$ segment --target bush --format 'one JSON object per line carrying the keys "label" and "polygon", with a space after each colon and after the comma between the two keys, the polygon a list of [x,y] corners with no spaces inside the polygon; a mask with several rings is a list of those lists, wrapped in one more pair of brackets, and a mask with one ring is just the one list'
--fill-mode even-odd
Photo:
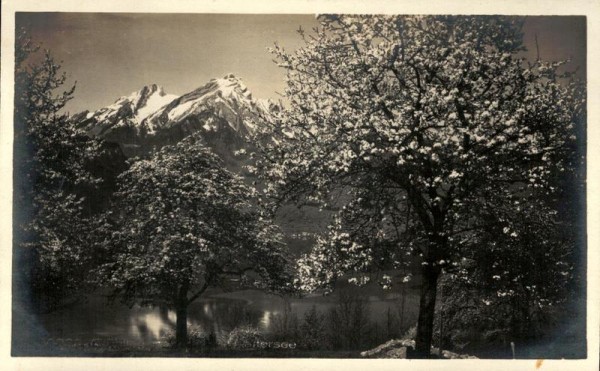
{"label": "bush", "polygon": [[223,313],[220,317],[221,323],[224,329],[231,330],[243,326],[251,326],[256,324],[261,315],[258,311],[249,307],[247,303],[239,301],[227,306],[223,309]]}
{"label": "bush", "polygon": [[333,348],[338,349],[359,349],[364,346],[368,339],[364,338],[371,328],[369,303],[365,297],[355,292],[348,290],[343,290],[338,293],[337,300],[335,307],[330,310],[328,317],[328,323],[330,339],[329,340]]}
{"label": "bush", "polygon": [[327,341],[325,320],[325,316],[318,311],[314,304],[311,309],[305,314],[303,322],[300,328],[300,345],[304,348],[313,350],[316,349],[323,349],[328,347]]}
{"label": "bush", "polygon": [[414,340],[416,337],[417,329],[416,324],[408,329],[400,339],[401,340]]}
{"label": "bush", "polygon": [[294,342],[300,339],[300,322],[296,313],[291,308],[289,302],[285,302],[284,307],[282,312],[271,316],[272,328],[272,334],[273,340],[279,341]]}
{"label": "bush", "polygon": [[228,348],[235,349],[244,349],[253,348],[258,342],[263,340],[263,336],[258,329],[258,328],[247,325],[243,326],[237,327],[230,332],[228,336],[226,344]]}
{"label": "bush", "polygon": [[[217,346],[217,338],[216,334],[212,331],[208,332],[203,331],[202,327],[197,326],[193,326],[188,329],[188,342],[187,347],[191,349],[212,348]],[[171,346],[176,346],[176,335],[174,331],[170,330],[165,333],[162,340]]]}
{"label": "bush", "polygon": [[175,346],[176,342],[176,335],[174,330],[170,329],[164,332],[161,337],[161,341],[166,343],[170,346]]}
{"label": "bush", "polygon": [[216,335],[213,331],[207,333],[203,331],[200,327],[193,327],[188,330],[188,348],[209,348],[217,346]]}

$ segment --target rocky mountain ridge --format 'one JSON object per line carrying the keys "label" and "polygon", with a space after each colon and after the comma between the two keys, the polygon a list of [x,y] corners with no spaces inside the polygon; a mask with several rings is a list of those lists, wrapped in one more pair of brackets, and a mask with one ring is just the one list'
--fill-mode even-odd
{"label": "rocky mountain ridge", "polygon": [[253,122],[260,116],[269,115],[281,107],[270,100],[254,99],[251,93],[241,79],[231,73],[222,78],[213,79],[193,91],[180,96],[165,93],[163,88],[155,84],[149,85],[136,92],[118,99],[111,105],[92,112],[86,110],[71,117],[89,136],[101,138],[109,142],[118,143],[128,157],[146,154],[152,150],[167,144],[173,144],[195,132],[200,132],[207,142],[218,154],[230,157],[232,151],[238,149],[254,130]]}

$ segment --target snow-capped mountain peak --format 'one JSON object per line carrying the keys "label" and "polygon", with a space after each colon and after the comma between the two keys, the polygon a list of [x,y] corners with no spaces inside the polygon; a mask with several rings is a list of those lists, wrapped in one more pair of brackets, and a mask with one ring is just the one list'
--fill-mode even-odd
{"label": "snow-capped mountain peak", "polygon": [[136,118],[139,124],[140,123],[151,114],[172,101],[179,96],[165,93],[162,87],[153,84],[145,87],[140,91],[138,93],[134,102],[137,111]]}
{"label": "snow-capped mountain peak", "polygon": [[161,86],[153,84],[145,86],[141,89],[130,94],[119,98],[112,104],[93,112],[87,112],[85,118],[88,120],[93,119],[92,126],[101,127],[103,132],[109,127],[128,125],[140,125],[147,116],[179,97],[172,94],[166,94]]}
{"label": "snow-capped mountain peak", "polygon": [[[243,134],[253,130],[251,120],[247,120],[248,117],[260,113],[268,113],[268,105],[261,101],[253,99],[252,94],[240,78],[232,74],[228,74],[222,78],[211,79],[208,83],[178,98],[149,116],[145,122],[148,127],[154,129],[186,121],[202,115],[209,112],[225,120],[232,129]],[[208,131],[218,130],[214,119],[207,118],[202,128]]]}
{"label": "snow-capped mountain peak", "polygon": [[269,100],[254,99],[250,91],[241,79],[233,74],[228,74],[221,78],[212,79],[198,88],[181,96],[166,94],[163,88],[155,84],[149,85],[117,100],[111,105],[93,112],[83,112],[72,117],[90,136],[97,136],[106,140],[119,143],[127,155],[144,153],[169,143],[173,143],[194,132],[201,132],[204,138],[218,147],[217,143],[225,143],[229,146],[239,146],[255,130],[254,123],[278,110],[279,106]]}
{"label": "snow-capped mountain peak", "polygon": [[250,102],[252,99],[252,95],[240,78],[237,77],[233,74],[229,74],[222,78],[210,80],[216,82],[219,89],[222,95],[232,97],[235,93],[238,97],[242,97]]}
{"label": "snow-capped mountain peak", "polygon": [[[134,120],[137,124],[141,124],[142,121],[151,114],[178,97],[177,95],[170,94],[166,94],[161,86],[155,84],[151,84],[143,87],[141,90],[131,93],[130,95],[119,98],[114,104],[108,107],[118,110],[120,108],[128,105],[133,115]],[[106,112],[110,114],[110,110]]]}

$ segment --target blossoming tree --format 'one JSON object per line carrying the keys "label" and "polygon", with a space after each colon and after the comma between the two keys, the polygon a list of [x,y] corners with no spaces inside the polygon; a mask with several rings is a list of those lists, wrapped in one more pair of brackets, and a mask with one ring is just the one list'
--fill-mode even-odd
{"label": "blossoming tree", "polygon": [[531,197],[551,200],[557,191],[550,181],[570,171],[564,159],[575,140],[575,124],[585,108],[580,87],[558,72],[563,62],[547,63],[537,60],[530,63],[518,56],[522,46],[519,19],[498,17],[402,16],[327,16],[320,16],[320,27],[309,34],[299,30],[306,44],[292,54],[277,46],[272,49],[280,66],[288,71],[285,94],[290,104],[261,127],[256,169],[266,180],[266,192],[280,201],[335,203],[342,209],[328,232],[299,263],[299,283],[306,290],[329,284],[347,272],[367,272],[398,265],[406,254],[420,255],[422,284],[416,341],[416,356],[427,357],[430,350],[438,278],[443,268],[458,265],[465,251],[478,248],[473,231],[498,231],[508,237],[519,238],[510,212],[524,206]]}
{"label": "blossoming tree", "polygon": [[115,293],[126,301],[153,304],[165,303],[176,310],[176,341],[179,346],[187,345],[187,309],[208,287],[219,285],[232,276],[241,276],[243,283],[267,290],[287,290],[291,285],[288,260],[284,252],[281,234],[276,227],[264,218],[252,202],[253,192],[241,179],[226,170],[217,156],[206,147],[195,134],[175,145],[164,147],[148,159],[135,162],[130,169],[119,176],[119,190],[115,200],[119,208],[112,217],[114,231],[105,244],[104,263],[98,270],[98,277],[115,289]]}
{"label": "blossoming tree", "polygon": [[65,105],[72,99],[75,87],[64,86],[67,78],[58,63],[47,50],[42,53],[24,29],[17,30],[15,48],[14,175],[14,249],[16,286],[22,284],[16,295],[26,297],[40,310],[53,309],[82,291],[84,278],[89,270],[92,254],[89,249],[90,242],[87,238],[96,224],[85,211],[90,200],[85,197],[96,190],[102,181],[88,168],[95,155],[102,153],[100,143],[90,139],[70,121],[64,110]]}

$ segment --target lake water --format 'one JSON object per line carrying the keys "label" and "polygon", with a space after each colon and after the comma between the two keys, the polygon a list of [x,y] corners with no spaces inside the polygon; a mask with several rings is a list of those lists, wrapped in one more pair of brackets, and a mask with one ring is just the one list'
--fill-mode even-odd
{"label": "lake water", "polygon": [[[95,339],[115,339],[140,345],[163,342],[166,334],[174,332],[176,317],[174,311],[163,307],[145,307],[135,306],[131,308],[119,303],[108,303],[103,296],[92,296],[87,301],[38,317],[47,338],[56,340],[91,341]],[[191,304],[188,310],[188,328],[195,327],[207,332],[213,331],[217,333],[230,330],[243,323],[249,323],[268,333],[273,330],[274,317],[282,314],[287,304],[300,320],[313,305],[322,313],[326,313],[336,305],[336,295],[286,299],[254,290],[246,290],[230,293],[213,292]],[[371,321],[382,323],[386,320],[388,310],[398,316],[402,296],[398,293],[379,293],[364,296],[368,303]],[[404,324],[415,323],[418,298],[415,292],[406,290]]]}

